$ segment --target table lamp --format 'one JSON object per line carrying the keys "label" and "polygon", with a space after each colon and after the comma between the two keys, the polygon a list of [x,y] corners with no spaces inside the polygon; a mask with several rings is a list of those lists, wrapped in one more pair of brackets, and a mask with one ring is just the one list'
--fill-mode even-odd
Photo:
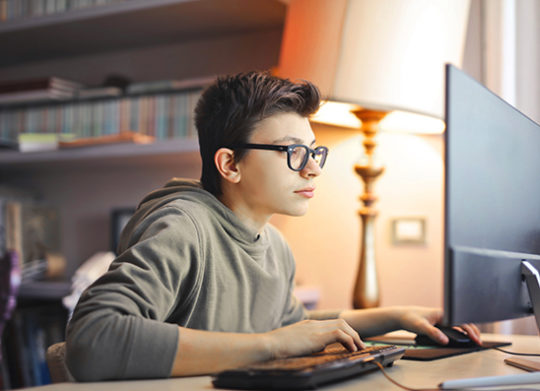
{"label": "table lamp", "polygon": [[374,182],[384,173],[384,167],[376,155],[376,136],[379,131],[405,131],[417,133],[443,133],[444,63],[452,63],[460,67],[469,9],[469,0],[290,0],[288,8],[277,74],[282,77],[311,80],[319,87],[325,100],[312,121],[359,129],[363,135],[363,155],[354,168],[364,184],[364,191],[360,198],[363,204],[359,212],[362,224],[359,261],[352,302],[354,308],[367,308],[379,306],[380,299],[375,250],[375,237],[374,224],[377,213],[374,207],[377,198],[374,192]]}

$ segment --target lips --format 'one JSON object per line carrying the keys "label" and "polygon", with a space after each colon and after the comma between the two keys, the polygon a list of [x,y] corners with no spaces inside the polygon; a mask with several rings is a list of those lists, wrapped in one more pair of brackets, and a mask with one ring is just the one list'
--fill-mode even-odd
{"label": "lips", "polygon": [[306,198],[312,198],[314,195],[315,188],[313,187],[309,187],[299,190],[295,191],[295,193],[300,195]]}

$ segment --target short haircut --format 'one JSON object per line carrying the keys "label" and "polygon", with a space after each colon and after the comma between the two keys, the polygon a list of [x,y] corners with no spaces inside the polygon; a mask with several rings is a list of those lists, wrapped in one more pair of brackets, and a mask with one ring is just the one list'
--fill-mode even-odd
{"label": "short haircut", "polygon": [[[292,82],[288,79],[273,76],[268,72],[257,72],[253,71],[234,75],[218,77],[215,82],[204,91],[195,108],[195,122],[198,133],[200,150],[202,161],[202,171],[201,182],[204,189],[217,196],[222,194],[221,187],[221,177],[214,163],[214,155],[218,149],[248,142],[251,135],[257,123],[277,113],[295,112],[305,118],[316,112],[320,104],[320,93],[315,85],[307,81]],[[240,149],[235,152],[235,158],[238,162],[246,152]]]}

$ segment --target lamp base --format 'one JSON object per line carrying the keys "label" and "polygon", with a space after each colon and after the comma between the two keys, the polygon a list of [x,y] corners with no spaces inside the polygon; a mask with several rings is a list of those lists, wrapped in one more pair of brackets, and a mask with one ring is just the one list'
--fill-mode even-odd
{"label": "lamp base", "polygon": [[375,110],[360,109],[352,112],[363,122],[361,130],[364,136],[363,144],[368,163],[355,165],[354,170],[361,178],[364,185],[364,191],[360,197],[363,205],[359,212],[362,222],[361,243],[359,264],[353,294],[353,307],[357,309],[377,307],[380,303],[379,284],[376,265],[375,248],[375,220],[377,212],[372,205],[378,200],[373,191],[373,184],[384,171],[384,167],[374,164],[374,150],[376,146],[375,137],[378,131],[379,123],[388,112]]}

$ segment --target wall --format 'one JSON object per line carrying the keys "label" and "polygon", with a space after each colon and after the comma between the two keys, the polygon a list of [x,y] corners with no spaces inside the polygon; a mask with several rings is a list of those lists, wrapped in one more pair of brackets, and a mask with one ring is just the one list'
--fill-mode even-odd
{"label": "wall", "polygon": [[540,67],[540,2],[533,0],[521,0],[516,2],[516,15],[517,19],[516,28],[516,76],[517,80],[516,93],[516,106],[533,120],[540,123],[540,75],[538,71]]}
{"label": "wall", "polygon": [[[442,306],[442,136],[420,136],[386,133],[379,136],[378,150],[386,170],[375,186],[375,192],[379,197],[376,207],[379,211],[376,223],[376,251],[380,280],[382,305],[414,304],[430,306]],[[319,287],[321,292],[320,308],[349,308],[359,255],[360,220],[357,211],[361,205],[357,197],[363,192],[360,180],[353,171],[353,166],[361,151],[361,137],[355,131],[313,124],[318,145],[327,145],[330,149],[330,154],[322,175],[316,180],[317,190],[306,217],[273,216],[272,222],[284,233],[290,244],[297,261],[297,279],[299,284]],[[427,224],[427,245],[407,245],[395,246],[391,244],[391,220],[397,217],[424,217]]]}
{"label": "wall", "polygon": [[540,75],[538,71],[540,64],[540,2],[533,0],[472,0],[468,29],[467,40],[463,61],[463,70],[509,102],[536,122],[540,122]]}

